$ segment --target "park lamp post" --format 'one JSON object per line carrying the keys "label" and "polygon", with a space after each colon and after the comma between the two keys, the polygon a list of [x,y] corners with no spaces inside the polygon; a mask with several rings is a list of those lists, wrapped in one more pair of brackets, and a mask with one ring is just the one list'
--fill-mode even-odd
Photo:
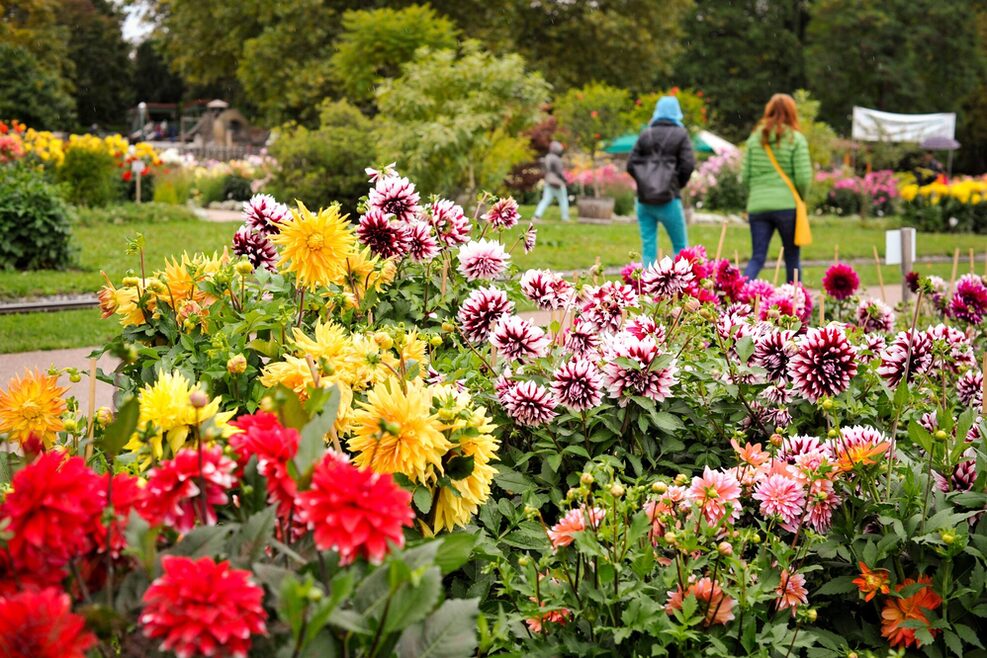
{"label": "park lamp post", "polygon": [[138,105],[139,115],[140,133],[140,137],[141,141],[145,141],[145,129],[146,121],[147,103],[142,101]]}

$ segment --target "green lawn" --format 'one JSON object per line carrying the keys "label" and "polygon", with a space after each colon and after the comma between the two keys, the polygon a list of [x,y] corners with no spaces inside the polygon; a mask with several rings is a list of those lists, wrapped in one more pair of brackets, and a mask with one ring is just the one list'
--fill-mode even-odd
{"label": "green lawn", "polygon": [[[0,353],[6,353],[90,346],[94,346],[107,342],[120,331],[120,325],[113,319],[102,320],[98,308],[50,313],[41,313],[17,315],[0,315]],[[0,380],[0,387],[5,383]]]}

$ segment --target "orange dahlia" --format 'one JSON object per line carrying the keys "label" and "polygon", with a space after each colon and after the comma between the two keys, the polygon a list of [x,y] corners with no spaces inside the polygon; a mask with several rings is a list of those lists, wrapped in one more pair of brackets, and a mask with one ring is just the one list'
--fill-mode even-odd
{"label": "orange dahlia", "polygon": [[0,434],[7,434],[10,439],[23,443],[32,435],[44,442],[46,447],[50,447],[54,440],[56,433],[64,428],[61,416],[66,410],[65,402],[62,397],[68,389],[58,386],[58,375],[48,375],[35,370],[26,372],[23,377],[14,376],[10,381],[6,391],[0,389]]}
{"label": "orange dahlia", "polygon": [[871,570],[864,562],[859,562],[860,572],[860,576],[851,582],[857,586],[860,593],[865,594],[865,601],[871,601],[877,593],[885,594],[889,593],[889,588],[888,584],[890,575],[889,571],[885,569],[879,569]]}
{"label": "orange dahlia", "polygon": [[931,588],[931,579],[927,576],[920,576],[918,580],[906,579],[895,588],[896,593],[910,585],[917,583],[927,585],[909,597],[888,598],[881,613],[882,621],[881,635],[887,639],[892,647],[909,647],[915,645],[922,646],[922,641],[916,637],[916,628],[904,626],[907,622],[916,621],[925,625],[930,634],[934,636],[939,630],[929,626],[928,612],[936,609],[942,604],[942,598]]}

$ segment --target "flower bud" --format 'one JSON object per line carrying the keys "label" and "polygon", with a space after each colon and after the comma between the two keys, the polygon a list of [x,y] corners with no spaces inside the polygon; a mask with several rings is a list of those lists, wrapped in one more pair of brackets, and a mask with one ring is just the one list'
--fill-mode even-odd
{"label": "flower bud", "polygon": [[202,390],[197,390],[190,393],[189,400],[190,404],[195,408],[200,409],[209,404],[209,398]]}
{"label": "flower bud", "polygon": [[253,272],[254,269],[252,264],[248,261],[239,261],[235,266],[236,272],[242,276],[245,276]]}
{"label": "flower bud", "polygon": [[651,485],[652,492],[659,494],[664,494],[668,489],[668,485],[663,482],[659,481],[655,482]]}
{"label": "flower bud", "polygon": [[818,613],[816,609],[812,608],[806,611],[806,616],[807,620],[811,623],[815,623],[818,617]]}
{"label": "flower bud", "polygon": [[943,430],[942,431],[941,429],[936,431],[934,435],[936,439],[941,440],[945,440],[948,438],[948,434]]}
{"label": "flower bud", "polygon": [[239,375],[244,373],[247,367],[247,359],[243,354],[239,353],[230,357],[226,364],[226,368],[229,374],[234,375]]}
{"label": "flower bud", "polygon": [[576,488],[569,488],[566,495],[567,500],[576,499],[579,495],[579,490]]}
{"label": "flower bud", "polygon": [[719,554],[723,556],[728,557],[733,555],[733,548],[731,544],[726,541],[721,541],[717,546],[717,550]]}
{"label": "flower bud", "polygon": [[678,473],[675,478],[675,483],[679,486],[685,486],[689,481],[688,476],[683,473]]}
{"label": "flower bud", "polygon": [[827,435],[828,438],[833,439],[837,438],[839,436],[839,432],[836,428],[832,428],[828,430]]}
{"label": "flower bud", "polygon": [[523,555],[518,558],[518,565],[523,568],[529,566],[531,563],[531,559],[527,555]]}
{"label": "flower bud", "polygon": [[129,277],[124,277],[122,281],[122,285],[126,287],[136,287],[140,284],[140,279],[135,276],[127,276]]}
{"label": "flower bud", "polygon": [[260,401],[259,406],[260,410],[268,413],[272,413],[276,411],[277,407],[275,401],[272,397],[268,395],[263,397]]}
{"label": "flower bud", "polygon": [[450,333],[455,330],[455,326],[452,322],[446,321],[441,324],[442,332]]}
{"label": "flower bud", "polygon": [[438,347],[442,345],[443,341],[442,336],[437,335],[430,338],[430,344],[434,347]]}
{"label": "flower bud", "polygon": [[675,544],[677,540],[677,535],[673,532],[666,532],[663,537],[664,541],[669,544]]}
{"label": "flower bud", "polygon": [[527,518],[532,519],[536,518],[538,515],[538,510],[532,506],[526,505],[524,508],[524,514]]}
{"label": "flower bud", "polygon": [[821,405],[823,410],[828,411],[832,410],[835,405],[831,398],[827,398],[822,401]]}
{"label": "flower bud", "polygon": [[580,483],[584,485],[591,485],[594,481],[594,476],[590,473],[586,472],[581,475],[580,479]]}
{"label": "flower bud", "polygon": [[113,413],[111,409],[105,406],[100,406],[95,413],[95,419],[98,424],[103,427],[107,426],[113,419]]}
{"label": "flower bud", "polygon": [[63,422],[63,426],[65,431],[71,434],[77,433],[78,429],[78,421],[74,418],[66,418]]}
{"label": "flower bud", "polygon": [[698,299],[690,297],[685,303],[684,307],[687,312],[691,313],[695,313],[701,308],[701,304]]}
{"label": "flower bud", "polygon": [[948,545],[952,545],[956,541],[957,537],[956,533],[951,530],[944,530],[940,532],[940,537],[944,544]]}
{"label": "flower bud", "polygon": [[373,334],[373,339],[381,349],[388,350],[392,348],[394,344],[394,342],[391,336],[385,332],[380,331]]}
{"label": "flower bud", "polygon": [[124,352],[124,360],[128,363],[132,363],[136,362],[139,356],[139,351],[137,346],[131,343],[131,344],[126,345]]}
{"label": "flower bud", "polygon": [[775,447],[779,447],[783,445],[784,438],[781,434],[776,433],[772,434],[769,440],[770,444]]}
{"label": "flower bud", "polygon": [[610,491],[611,495],[615,498],[620,498],[624,496],[625,490],[623,486],[618,483],[616,483],[611,486]]}
{"label": "flower bud", "polygon": [[751,537],[751,543],[755,544],[756,545],[761,543],[761,537],[758,533],[754,533]]}

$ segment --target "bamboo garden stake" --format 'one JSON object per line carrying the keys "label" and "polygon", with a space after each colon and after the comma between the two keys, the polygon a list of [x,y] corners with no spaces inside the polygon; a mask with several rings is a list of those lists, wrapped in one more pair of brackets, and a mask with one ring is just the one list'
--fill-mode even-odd
{"label": "bamboo garden stake", "polygon": [[776,261],[775,266],[773,281],[773,285],[777,286],[782,262],[784,254],[784,247],[781,247]]}
{"label": "bamboo garden stake", "polygon": [[883,277],[883,273],[879,256],[876,245],[872,245],[873,254],[881,293],[882,301],[887,304],[887,299]]}
{"label": "bamboo garden stake", "polygon": [[948,295],[951,295],[953,291],[958,272],[958,266],[959,260],[960,250],[957,246],[954,251],[954,252],[951,276],[949,284]]}
{"label": "bamboo garden stake", "polygon": [[715,260],[719,260],[721,256],[726,234],[727,228],[727,222],[728,221],[724,220],[721,225],[721,231],[718,244],[717,251],[716,250]]}

